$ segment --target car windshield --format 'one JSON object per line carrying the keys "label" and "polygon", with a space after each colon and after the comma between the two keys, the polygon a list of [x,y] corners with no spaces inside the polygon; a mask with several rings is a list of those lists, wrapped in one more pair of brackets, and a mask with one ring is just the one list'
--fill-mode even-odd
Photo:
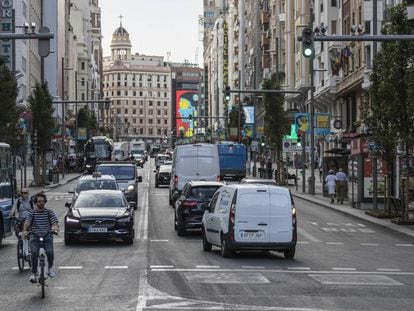
{"label": "car windshield", "polygon": [[201,187],[194,187],[192,188],[189,196],[190,198],[199,200],[206,201],[210,200],[213,195],[220,186],[205,186]]}
{"label": "car windshield", "polygon": [[97,171],[102,173],[103,174],[108,175],[112,175],[118,180],[128,180],[135,179],[135,167],[133,166],[97,166]]}
{"label": "car windshield", "polygon": [[103,208],[126,207],[127,205],[125,201],[121,195],[106,194],[102,195],[90,194],[86,194],[84,193],[79,196],[76,201],[74,207],[77,208],[88,208],[92,207],[97,208]]}
{"label": "car windshield", "polygon": [[117,190],[117,185],[115,181],[113,180],[84,180],[86,181],[81,181],[78,187],[78,192],[81,192],[87,190],[97,190],[101,189],[112,190]]}

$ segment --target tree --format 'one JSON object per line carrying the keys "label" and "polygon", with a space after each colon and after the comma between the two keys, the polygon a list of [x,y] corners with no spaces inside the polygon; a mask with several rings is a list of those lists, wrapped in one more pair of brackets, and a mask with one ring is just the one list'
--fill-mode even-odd
{"label": "tree", "polygon": [[[288,135],[290,130],[290,126],[287,114],[284,108],[284,98],[283,94],[271,93],[265,93],[263,101],[266,113],[265,116],[265,133],[269,145],[275,147],[277,165],[277,169],[279,173],[278,180],[281,183],[284,179],[282,160],[283,142],[283,136]],[[278,76],[279,73],[273,73],[270,79],[263,79],[263,90],[280,90],[280,80]]]}
{"label": "tree", "polygon": [[[237,133],[239,133],[236,135],[241,135],[242,130],[243,130],[246,119],[246,117],[244,111],[241,106],[241,105],[238,104],[233,106],[229,114],[229,122],[228,127],[230,128],[234,128],[238,129]],[[240,118],[240,124],[239,121],[239,116]]]}
{"label": "tree", "polygon": [[16,103],[16,98],[18,93],[17,88],[17,83],[15,78],[5,64],[2,58],[0,58],[0,141],[10,144],[13,149],[17,148],[19,143],[19,138],[16,134],[18,127],[19,114],[21,111],[17,108]]}
{"label": "tree", "polygon": [[[361,108],[361,117],[364,123],[369,128],[369,139],[373,141],[380,146],[383,151],[383,156],[387,164],[390,180],[394,181],[393,165],[396,159],[396,151],[398,146],[404,147],[408,159],[408,151],[414,147],[414,102],[413,98],[414,74],[413,68],[414,54],[414,43],[410,41],[394,41],[392,42],[384,42],[381,50],[374,59],[373,71],[371,77],[371,102],[366,98]],[[407,17],[406,5],[402,4],[391,8],[390,12],[391,22],[384,27],[383,33],[388,35],[405,34],[410,34],[410,29]],[[392,185],[391,191],[395,188]]]}
{"label": "tree", "polygon": [[[35,159],[36,163],[41,163],[41,167],[43,174],[43,180],[46,180],[46,169],[45,165],[46,153],[51,146],[51,140],[55,127],[55,122],[53,118],[53,114],[54,110],[53,105],[53,99],[50,93],[46,82],[37,82],[32,93],[28,98],[29,105],[29,109],[32,113],[33,132],[37,138],[37,147],[38,152],[37,156],[40,156],[40,162],[39,158]],[[36,165],[37,170],[34,174],[38,174],[40,165]]]}

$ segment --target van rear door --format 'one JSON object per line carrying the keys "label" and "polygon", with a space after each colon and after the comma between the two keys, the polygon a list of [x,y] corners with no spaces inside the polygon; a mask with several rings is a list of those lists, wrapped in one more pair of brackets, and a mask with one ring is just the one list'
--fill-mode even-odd
{"label": "van rear door", "polygon": [[282,191],[272,191],[270,194],[270,227],[269,225],[270,233],[270,242],[274,243],[278,243],[291,242],[293,233],[292,224],[292,207],[290,198],[288,192]]}
{"label": "van rear door", "polygon": [[239,195],[236,202],[235,213],[236,217],[234,232],[236,242],[259,243],[265,243],[269,242],[270,214],[270,202],[268,189],[247,189],[239,190]]}

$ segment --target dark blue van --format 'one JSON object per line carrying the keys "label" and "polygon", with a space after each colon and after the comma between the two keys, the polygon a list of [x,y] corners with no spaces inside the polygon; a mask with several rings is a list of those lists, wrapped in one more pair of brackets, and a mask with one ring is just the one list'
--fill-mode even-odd
{"label": "dark blue van", "polygon": [[216,144],[217,145],[220,163],[220,174],[221,178],[232,178],[238,180],[245,178],[246,174],[246,162],[247,156],[246,145],[232,142],[221,142]]}

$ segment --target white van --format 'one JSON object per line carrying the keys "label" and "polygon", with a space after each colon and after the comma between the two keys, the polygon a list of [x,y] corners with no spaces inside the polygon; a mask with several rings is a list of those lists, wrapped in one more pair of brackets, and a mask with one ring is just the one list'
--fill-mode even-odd
{"label": "white van", "polygon": [[184,185],[190,181],[220,181],[220,168],[218,151],[215,145],[204,143],[196,143],[198,144],[179,145],[174,149],[171,177],[169,192],[169,201],[170,205],[173,205],[175,201],[181,193]]}
{"label": "white van", "polygon": [[203,247],[204,251],[210,251],[213,245],[220,247],[223,257],[230,257],[234,251],[243,250],[273,250],[284,253],[285,258],[292,259],[295,254],[297,235],[296,212],[291,194],[288,189],[272,185],[250,184],[234,184],[219,188],[212,198],[208,209],[204,213],[202,221]]}

